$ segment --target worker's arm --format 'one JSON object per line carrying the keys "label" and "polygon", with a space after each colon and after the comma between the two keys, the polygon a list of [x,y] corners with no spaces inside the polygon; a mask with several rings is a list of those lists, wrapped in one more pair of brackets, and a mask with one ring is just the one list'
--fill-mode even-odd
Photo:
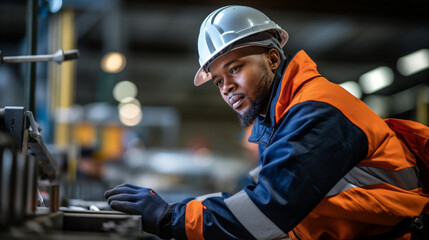
{"label": "worker's arm", "polygon": [[247,188],[243,191],[269,219],[282,230],[289,231],[301,221],[325,196],[342,177],[367,156],[368,148],[368,139],[364,132],[343,115],[341,111],[327,103],[312,101],[308,101],[293,106],[286,114],[272,137],[270,144],[265,148],[261,148],[260,156],[263,166],[259,174],[259,183],[253,188]]}
{"label": "worker's arm", "polygon": [[[145,192],[141,197],[148,200],[137,200],[131,197],[129,205],[134,206],[142,216],[145,230],[153,233],[160,234],[146,227],[151,226],[159,231],[169,234],[177,240],[186,239],[204,239],[209,240],[226,239],[273,239],[282,237],[303,219],[323,198],[330,189],[354,166],[367,155],[367,139],[365,134],[345,117],[339,110],[325,103],[313,102],[305,102],[292,107],[286,114],[266,147],[262,148],[260,154],[261,168],[257,183],[246,186],[243,190],[234,195],[222,194],[202,200],[197,199],[173,205],[167,205],[154,195],[148,194],[148,190],[140,190]],[[124,203],[125,210],[128,204]]]}
{"label": "worker's arm", "polygon": [[325,103],[315,102],[305,102],[291,108],[281,122],[268,145],[260,154],[261,168],[257,184],[248,185],[240,192],[231,196],[227,195],[208,198],[202,201],[192,201],[186,204],[176,205],[172,218],[173,236],[177,239],[234,239],[275,239],[283,236],[302,220],[323,198],[330,189],[354,166],[367,155],[367,139],[365,134],[345,117],[339,110]]}

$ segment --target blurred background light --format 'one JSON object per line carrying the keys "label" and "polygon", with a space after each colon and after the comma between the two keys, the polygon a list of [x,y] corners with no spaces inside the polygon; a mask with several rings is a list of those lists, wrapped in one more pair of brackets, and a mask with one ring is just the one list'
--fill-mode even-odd
{"label": "blurred background light", "polygon": [[116,73],[120,72],[125,68],[126,64],[126,57],[122,54],[118,52],[111,52],[104,55],[104,56],[101,61],[101,67],[105,72],[112,73]]}
{"label": "blurred background light", "polygon": [[205,148],[207,149],[200,149],[196,151],[206,151],[203,153],[197,153],[197,155],[194,155],[193,160],[195,165],[201,166],[203,167],[207,167],[213,164],[214,162],[214,160],[209,149]]}
{"label": "blurred background light", "polygon": [[138,106],[140,109],[141,105],[141,104],[139,100],[135,98],[129,97],[123,99],[122,100],[118,105],[118,109],[119,109],[123,106],[127,104],[132,104]]}
{"label": "blurred background light", "polygon": [[413,74],[417,73],[425,69],[429,68],[429,49],[422,49],[402,57],[398,59],[397,64],[397,68],[400,73],[405,76],[409,76]]}
{"label": "blurred background light", "polygon": [[128,118],[122,115],[119,115],[119,118],[121,122],[122,123],[127,126],[134,126],[138,125],[142,118],[142,113],[141,111],[138,115],[133,118]]}
{"label": "blurred background light", "polygon": [[358,98],[361,98],[362,96],[362,92],[360,87],[358,83],[354,81],[348,81],[340,84],[339,85],[345,89],[353,95]]}
{"label": "blurred background light", "polygon": [[394,74],[392,70],[388,67],[386,66],[380,66],[360,76],[359,80],[359,84],[360,84],[364,92],[364,93],[369,94],[373,93],[388,86],[392,84],[394,79]]}
{"label": "blurred background light", "polygon": [[119,118],[122,123],[127,126],[134,126],[138,124],[142,119],[143,115],[140,105],[130,102],[128,103],[122,104],[119,107]]}
{"label": "blurred background light", "polygon": [[120,81],[122,82],[118,82],[113,88],[113,96],[116,101],[121,102],[128,98],[134,98],[138,95],[137,94],[138,91],[136,86],[133,82],[127,81]]}
{"label": "blurred background light", "polygon": [[78,122],[82,120],[83,118],[84,112],[82,107],[78,105],[74,105],[67,108],[57,108],[55,112],[56,121],[64,123],[69,123]]}
{"label": "blurred background light", "polygon": [[110,107],[107,103],[97,102],[95,103],[89,104],[86,106],[87,110],[86,109],[87,116],[86,116],[88,121],[95,123],[103,123],[108,121],[111,117],[111,112]]}
{"label": "blurred background light", "polygon": [[119,110],[119,114],[127,118],[134,118],[140,114],[141,112],[141,111],[140,107],[135,104],[131,103],[127,103],[127,104],[122,105],[120,109]]}
{"label": "blurred background light", "polygon": [[49,10],[51,13],[55,13],[59,11],[61,9],[63,2],[62,0],[49,0],[48,2],[49,6]]}

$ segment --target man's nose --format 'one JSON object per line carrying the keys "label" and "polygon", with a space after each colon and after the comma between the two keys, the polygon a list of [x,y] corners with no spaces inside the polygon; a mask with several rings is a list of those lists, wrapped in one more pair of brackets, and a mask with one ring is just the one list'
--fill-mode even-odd
{"label": "man's nose", "polygon": [[225,94],[229,94],[231,92],[235,91],[237,87],[236,83],[235,82],[232,78],[226,77],[224,79],[223,93]]}

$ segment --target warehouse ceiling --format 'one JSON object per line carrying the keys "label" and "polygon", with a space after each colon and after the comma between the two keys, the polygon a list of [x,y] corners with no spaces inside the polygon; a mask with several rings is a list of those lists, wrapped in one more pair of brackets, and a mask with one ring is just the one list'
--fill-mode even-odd
{"label": "warehouse ceiling", "polygon": [[[193,77],[198,68],[197,37],[201,21],[214,9],[231,3],[249,5],[260,9],[289,33],[290,39],[285,48],[286,53],[292,55],[302,48],[315,60],[322,75],[334,82],[357,81],[360,75],[379,66],[390,66],[395,73],[395,81],[393,85],[376,93],[382,95],[390,95],[428,81],[428,70],[407,78],[400,75],[396,69],[396,61],[402,56],[423,48],[429,48],[429,21],[424,0],[394,1],[381,0],[377,1],[362,0],[358,1],[280,1],[276,0],[254,1],[186,1],[182,0],[158,1],[128,0],[119,1],[109,0],[64,0],[63,9],[75,9],[77,47],[81,54],[77,67],[75,99],[76,103],[84,105],[95,101],[115,102],[109,94],[98,94],[111,91],[112,84],[122,80],[134,81],[138,88],[138,98],[143,106],[161,106],[176,107],[182,118],[205,119],[236,118],[219,96],[217,89],[210,83],[197,88],[193,84]],[[25,17],[26,1],[2,0],[0,4],[0,50],[4,51],[21,48],[25,33]],[[127,58],[127,66],[122,72],[113,76],[108,76],[100,70],[100,61],[104,54],[111,51],[121,51]]]}

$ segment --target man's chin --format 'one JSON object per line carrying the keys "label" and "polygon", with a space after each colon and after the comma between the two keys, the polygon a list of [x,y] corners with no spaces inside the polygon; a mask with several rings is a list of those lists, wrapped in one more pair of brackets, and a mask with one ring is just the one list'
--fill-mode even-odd
{"label": "man's chin", "polygon": [[249,110],[249,107],[245,108],[235,109],[233,109],[239,116],[240,117],[246,115],[246,114]]}
{"label": "man's chin", "polygon": [[237,114],[241,125],[243,127],[247,127],[253,124],[253,123],[258,115],[252,112],[248,111],[247,110],[244,114],[240,114],[240,113]]}

